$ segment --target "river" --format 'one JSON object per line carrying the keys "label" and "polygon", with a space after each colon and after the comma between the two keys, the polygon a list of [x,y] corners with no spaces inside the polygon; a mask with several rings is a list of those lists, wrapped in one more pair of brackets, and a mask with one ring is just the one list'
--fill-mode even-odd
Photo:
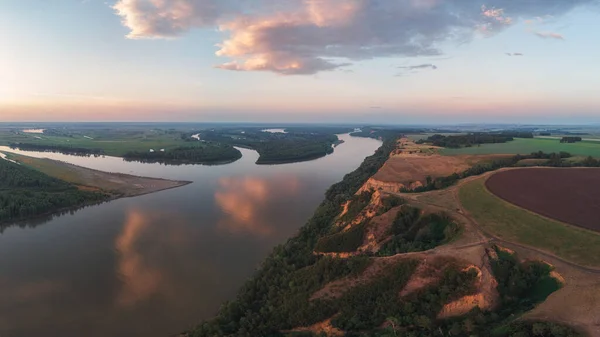
{"label": "river", "polygon": [[333,154],[313,161],[273,166],[254,165],[259,155],[252,150],[240,149],[244,155],[238,162],[219,166],[169,166],[128,162],[112,157],[78,157],[49,153],[16,152],[38,157],[48,157],[99,170],[170,179],[194,181],[190,185],[143,196],[118,200],[48,219],[5,228],[0,236],[0,336],[129,336],[173,336],[214,315],[224,301],[234,298],[237,291],[274,246],[293,236],[312,214],[323,198],[328,187],[359,166],[365,157],[374,153],[381,143],[376,140],[339,135],[345,143],[337,147]]}

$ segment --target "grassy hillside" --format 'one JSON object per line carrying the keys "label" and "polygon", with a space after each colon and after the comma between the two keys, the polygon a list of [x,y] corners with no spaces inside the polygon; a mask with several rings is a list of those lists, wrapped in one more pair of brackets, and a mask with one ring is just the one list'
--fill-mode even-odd
{"label": "grassy hillside", "polygon": [[492,154],[528,154],[540,151],[548,153],[564,151],[576,156],[587,156],[600,157],[600,142],[594,141],[584,141],[570,144],[564,143],[560,143],[558,139],[548,139],[536,138],[530,139],[518,138],[510,142],[495,144],[483,144],[480,146],[476,146],[453,149],[443,149],[439,152],[444,155],[469,155]]}
{"label": "grassy hillside", "polygon": [[464,207],[484,230],[503,239],[520,243],[547,251],[573,262],[583,265],[600,267],[600,234],[551,220],[515,206],[495,196],[486,189],[484,179],[478,179],[464,185],[459,192],[460,200]]}

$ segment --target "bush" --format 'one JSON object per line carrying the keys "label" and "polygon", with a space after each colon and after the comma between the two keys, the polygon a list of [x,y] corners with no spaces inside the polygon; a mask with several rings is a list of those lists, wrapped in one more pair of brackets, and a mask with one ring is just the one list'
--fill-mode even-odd
{"label": "bush", "polygon": [[344,231],[319,239],[317,244],[315,250],[319,252],[330,253],[334,252],[338,253],[347,252],[354,252],[363,244],[366,226],[366,222],[362,222],[346,231]]}

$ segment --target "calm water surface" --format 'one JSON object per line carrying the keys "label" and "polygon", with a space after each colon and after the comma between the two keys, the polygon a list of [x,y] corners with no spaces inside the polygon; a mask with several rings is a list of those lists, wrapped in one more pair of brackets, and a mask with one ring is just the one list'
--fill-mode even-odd
{"label": "calm water surface", "polygon": [[223,302],[234,297],[238,289],[273,247],[294,234],[314,212],[328,187],[359,166],[365,157],[372,154],[381,145],[378,141],[341,135],[346,142],[336,148],[334,154],[311,162],[271,166],[254,165],[259,155],[253,151],[241,149],[244,158],[234,163],[221,166],[167,166],[156,164],[129,163],[117,158],[86,158],[47,153],[25,153],[34,156],[49,157],[100,170],[163,178],[194,181],[192,185],[134,198],[122,199],[55,218],[7,228],[0,235],[0,337],[17,336],[172,336],[214,315]]}

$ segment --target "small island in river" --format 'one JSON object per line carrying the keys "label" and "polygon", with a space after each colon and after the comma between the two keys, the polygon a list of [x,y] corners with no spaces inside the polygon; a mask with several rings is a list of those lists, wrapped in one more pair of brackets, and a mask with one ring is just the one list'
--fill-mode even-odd
{"label": "small island in river", "polygon": [[132,197],[156,192],[186,185],[192,183],[188,181],[175,181],[163,179],[142,177],[124,174],[103,172],[49,159],[34,158],[6,152],[5,159],[0,159],[0,223],[7,223],[24,220],[35,217],[58,213],[66,210],[104,202],[125,197]]}

